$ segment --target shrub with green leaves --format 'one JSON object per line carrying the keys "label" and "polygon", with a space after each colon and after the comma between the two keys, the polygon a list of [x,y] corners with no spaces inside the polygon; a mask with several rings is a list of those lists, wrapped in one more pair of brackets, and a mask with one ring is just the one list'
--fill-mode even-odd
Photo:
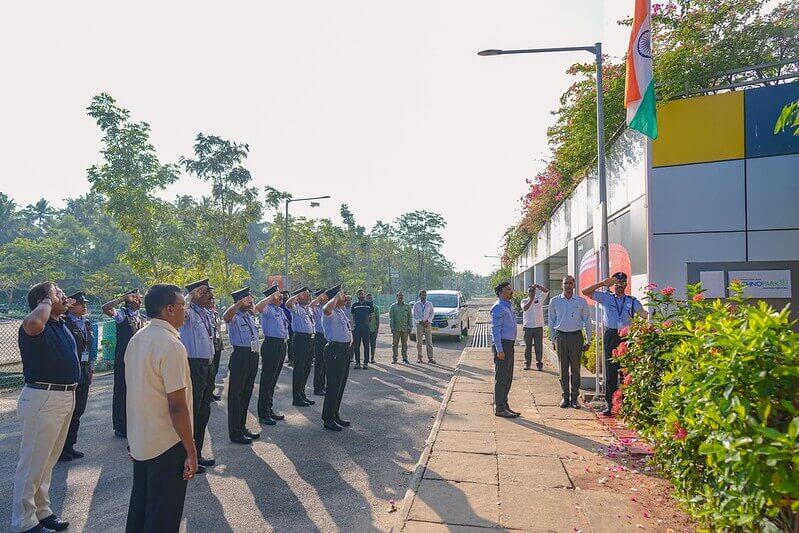
{"label": "shrub with green leaves", "polygon": [[648,299],[652,314],[650,321],[636,320],[627,335],[627,341],[615,355],[624,369],[621,412],[627,421],[654,444],[656,462],[672,478],[677,494],[693,514],[715,529],[740,530],[791,531],[799,508],[799,336],[794,330],[787,308],[777,312],[764,303],[748,304],[741,296],[741,287],[733,283],[729,300],[705,301],[698,285],[688,287],[688,301],[672,300],[673,289],[649,290]]}

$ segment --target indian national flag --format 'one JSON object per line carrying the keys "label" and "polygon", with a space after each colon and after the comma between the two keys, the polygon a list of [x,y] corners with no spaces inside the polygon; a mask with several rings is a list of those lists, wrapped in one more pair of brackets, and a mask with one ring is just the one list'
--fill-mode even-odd
{"label": "indian national flag", "polygon": [[638,131],[653,139],[657,138],[656,105],[652,60],[650,22],[650,0],[635,0],[635,8],[634,19],[628,49],[626,70],[625,106],[627,113],[627,124],[630,128]]}

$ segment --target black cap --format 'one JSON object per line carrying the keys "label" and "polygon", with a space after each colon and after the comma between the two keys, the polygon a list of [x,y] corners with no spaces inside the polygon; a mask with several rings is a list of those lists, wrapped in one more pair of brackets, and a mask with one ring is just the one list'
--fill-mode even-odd
{"label": "black cap", "polygon": [[75,302],[86,303],[88,302],[85,291],[79,291],[69,296],[67,298],[77,301]]}
{"label": "black cap", "polygon": [[324,293],[325,293],[326,289],[324,288],[320,288],[314,292],[314,297],[317,297]]}
{"label": "black cap", "polygon": [[325,294],[331,299],[335,297],[341,290],[343,285],[339,284],[325,291]]}
{"label": "black cap", "polygon": [[262,292],[267,297],[268,297],[272,295],[278,291],[278,285],[274,285]]}
{"label": "black cap", "polygon": [[193,282],[189,284],[185,287],[188,292],[190,292],[195,289],[201,286],[206,286],[210,290],[216,288],[209,284],[209,279],[205,277],[205,279]]}
{"label": "black cap", "polygon": [[612,278],[613,277],[619,280],[627,280],[627,274],[626,274],[623,272],[620,271],[613,274]]}
{"label": "black cap", "polygon": [[294,295],[298,295],[302,293],[307,291],[310,292],[310,289],[306,286],[304,286],[296,290],[291,294]]}
{"label": "black cap", "polygon": [[231,296],[235,302],[236,302],[250,295],[250,287],[245,287],[243,288],[238,290],[231,293]]}
{"label": "black cap", "polygon": [[139,294],[140,292],[138,288],[136,288],[123,293],[123,296],[126,296],[132,294]]}

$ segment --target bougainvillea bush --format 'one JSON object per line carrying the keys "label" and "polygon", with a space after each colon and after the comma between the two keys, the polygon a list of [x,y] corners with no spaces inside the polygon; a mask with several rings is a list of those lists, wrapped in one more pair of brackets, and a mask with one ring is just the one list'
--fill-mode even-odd
{"label": "bougainvillea bush", "polygon": [[741,287],[733,282],[729,300],[705,300],[698,285],[688,287],[688,300],[675,300],[673,288],[649,288],[647,298],[651,315],[650,320],[635,320],[615,354],[623,369],[624,379],[614,407],[638,431],[654,445],[656,462],[673,481],[678,496],[694,515],[716,530],[793,531],[799,504],[799,338],[787,308],[777,312],[763,302],[749,303],[741,297]]}

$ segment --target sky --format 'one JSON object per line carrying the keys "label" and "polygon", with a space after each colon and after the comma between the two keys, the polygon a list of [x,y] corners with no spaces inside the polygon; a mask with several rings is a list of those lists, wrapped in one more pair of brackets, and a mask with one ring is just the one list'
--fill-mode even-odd
{"label": "sky", "polygon": [[[298,197],[332,195],[317,208],[292,203],[291,214],[339,219],[339,205],[347,203],[359,224],[369,228],[378,220],[392,221],[405,212],[422,208],[440,213],[447,221],[442,252],[459,269],[488,275],[499,261],[483,255],[500,255],[503,231],[519,219],[526,178],[534,176],[550,153],[545,138],[560,96],[574,80],[564,73],[571,63],[593,59],[586,53],[477,57],[479,49],[589,45],[600,40],[610,57],[620,58],[627,48],[628,30],[615,22],[631,14],[634,0],[506,0],[498,1],[448,0],[276,1],[243,2],[6,2],[0,9],[0,47],[4,50],[0,91],[0,190],[23,206],[44,197],[58,207],[90,189],[85,170],[99,161],[100,130],[84,111],[95,94],[108,92],[138,120],[148,122],[162,163],[191,155],[195,136],[200,132],[250,144],[247,166],[260,190],[269,185]],[[162,196],[209,194],[209,185],[185,175]]]}

